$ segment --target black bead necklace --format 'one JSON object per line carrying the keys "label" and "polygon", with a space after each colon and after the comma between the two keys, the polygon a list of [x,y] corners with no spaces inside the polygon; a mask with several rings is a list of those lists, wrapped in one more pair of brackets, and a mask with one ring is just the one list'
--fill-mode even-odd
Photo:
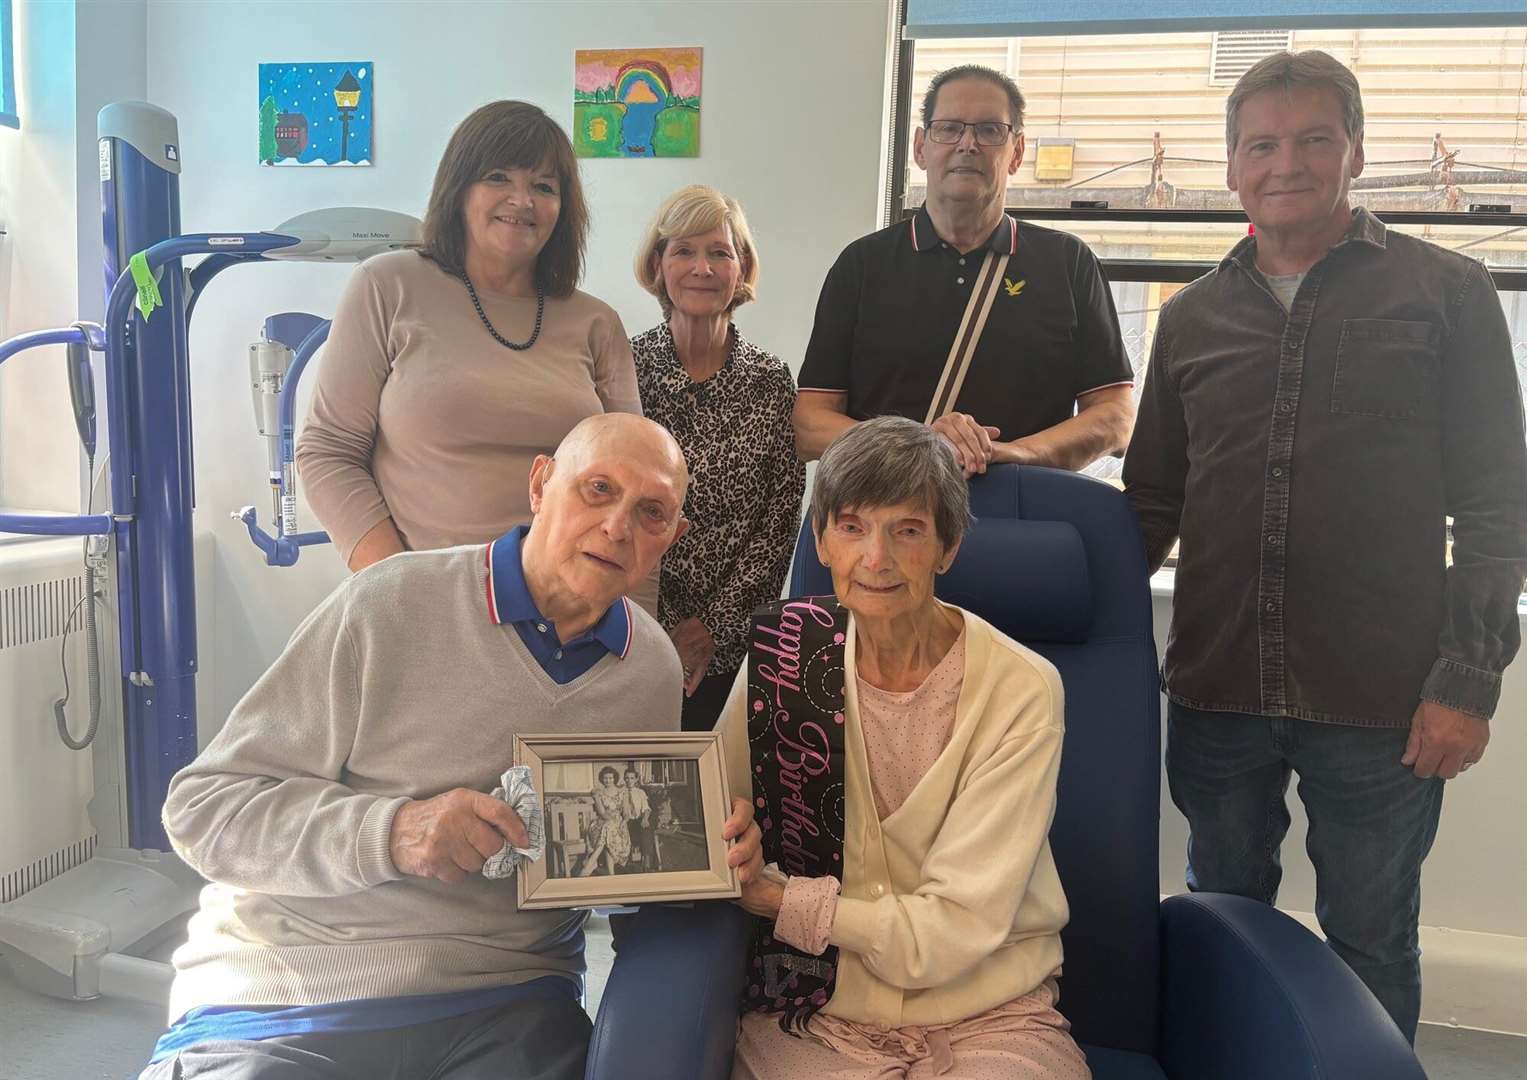
{"label": "black bead necklace", "polygon": [[479,318],[492,337],[501,345],[513,351],[525,351],[534,346],[541,332],[545,308],[545,290],[538,286],[536,291],[537,305],[534,329],[528,340],[523,343],[515,343],[502,336],[493,325],[485,313],[470,278],[463,272],[461,279],[465,285]]}

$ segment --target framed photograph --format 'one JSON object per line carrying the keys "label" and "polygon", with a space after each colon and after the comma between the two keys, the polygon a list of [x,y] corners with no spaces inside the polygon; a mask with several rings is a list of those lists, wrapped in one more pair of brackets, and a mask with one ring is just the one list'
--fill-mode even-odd
{"label": "framed photograph", "polygon": [[731,804],[723,763],[720,732],[641,732],[637,733],[555,734],[515,736],[514,764],[530,766],[533,784],[543,800],[545,853],[541,861],[521,865],[518,874],[518,902],[521,909],[584,907],[739,897],[741,888],[735,870],[725,863],[729,844],[721,836]]}

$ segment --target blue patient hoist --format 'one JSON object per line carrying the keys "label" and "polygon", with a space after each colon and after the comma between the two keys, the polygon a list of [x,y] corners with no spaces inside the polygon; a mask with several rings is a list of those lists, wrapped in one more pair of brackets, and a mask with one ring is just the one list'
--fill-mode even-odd
{"label": "blue patient hoist", "polygon": [[[0,343],[0,362],[35,346],[65,344],[76,423],[88,457],[95,453],[95,413],[91,353],[103,353],[110,482],[110,512],[68,516],[0,514],[0,532],[86,537],[87,583],[114,578],[121,674],[121,734],[117,760],[105,764],[125,784],[102,783],[102,756],[96,758],[97,790],[90,814],[103,838],[94,857],[0,908],[0,951],[22,983],[55,996],[86,999],[104,992],[161,1001],[168,985],[169,968],[122,953],[194,906],[202,880],[171,853],[159,817],[170,778],[197,754],[195,691],[197,660],[192,518],[194,502],[188,326],[197,298],[219,272],[242,263],[276,260],[352,261],[417,243],[418,220],[382,210],[346,209],[301,214],[274,232],[180,234],[178,128],[173,115],[150,104],[133,102],[108,105],[97,118],[108,302],[104,327],[85,324],[27,334]],[[329,323],[315,316],[290,312],[267,319],[264,340],[251,347],[251,376],[260,431],[269,440],[275,533],[260,528],[253,506],[236,513],[272,566],[294,564],[301,546],[328,541],[324,532],[297,532],[292,462],[295,390],[302,369],[327,337]],[[187,272],[180,260],[199,253],[208,256]],[[102,829],[102,821],[121,818],[117,829]]]}

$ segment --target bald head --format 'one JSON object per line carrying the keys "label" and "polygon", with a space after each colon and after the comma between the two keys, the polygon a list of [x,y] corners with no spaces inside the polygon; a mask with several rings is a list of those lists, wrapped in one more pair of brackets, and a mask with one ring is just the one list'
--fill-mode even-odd
{"label": "bald head", "polygon": [[566,640],[562,612],[574,610],[597,617],[653,571],[664,553],[689,527],[682,515],[689,474],[679,445],[662,426],[634,414],[615,413],[592,416],[574,426],[551,457],[538,456],[530,474],[531,528],[522,545],[522,567],[538,609],[558,622],[558,633]]}
{"label": "bald head", "polygon": [[586,462],[593,456],[622,456],[641,461],[653,469],[668,474],[679,489],[681,502],[688,483],[688,469],[679,444],[665,428],[650,419],[632,413],[604,413],[590,416],[579,422],[564,438],[552,456],[563,468]]}

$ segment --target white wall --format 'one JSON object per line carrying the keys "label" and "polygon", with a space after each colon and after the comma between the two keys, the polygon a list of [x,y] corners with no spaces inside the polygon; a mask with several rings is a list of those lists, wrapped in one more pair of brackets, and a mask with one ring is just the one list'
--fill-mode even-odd
{"label": "white wall", "polygon": [[[148,8],[148,97],[178,116],[183,150],[182,205],[185,231],[270,228],[297,212],[329,205],[374,205],[422,215],[436,163],[453,126],[477,105],[505,96],[535,100],[565,125],[570,123],[573,49],[635,45],[698,45],[704,47],[702,157],[684,160],[582,162],[593,221],[586,289],[614,304],[632,333],[656,324],[660,312],[632,279],[631,262],[638,236],[662,197],[685,182],[708,182],[737,196],[748,212],[762,253],[761,299],[739,313],[743,333],[799,366],[822,276],[844,243],[875,226],[887,20],[886,0],[827,3],[430,3],[357,6],[349,3],[186,4],[154,1]],[[214,530],[219,542],[216,598],[203,598],[201,616],[213,619],[217,655],[202,660],[217,673],[202,731],[209,730],[272,659],[299,618],[341,577],[333,548],[310,549],[291,570],[267,569],[228,512],[254,501],[266,517],[262,451],[252,425],[244,351],[269,313],[295,309],[328,315],[349,271],[339,266],[237,268],[219,279],[198,307],[191,335],[199,528]],[[375,62],[377,131],[373,168],[270,169],[256,165],[256,64],[310,58],[369,60]]]}
{"label": "white wall", "polygon": [[[146,0],[91,0],[77,4],[24,0],[15,6],[15,50],[20,131],[0,127],[0,219],[8,233],[0,239],[0,338],[38,329],[66,326],[78,319],[100,321],[104,313],[95,114],[107,102],[143,97],[146,92]],[[79,451],[70,412],[62,346],[23,353],[0,368],[0,504],[38,509],[75,510]],[[97,445],[105,446],[104,429]]]}
{"label": "white wall", "polygon": [[[40,329],[67,325],[76,319],[77,205],[73,182],[76,139],[75,86],[76,19],[73,5],[24,0],[14,7],[17,92],[21,129],[0,128],[0,219],[8,233],[0,239],[0,338]],[[0,367],[0,504],[38,509],[73,510],[77,504],[77,440],[71,418],[62,346],[22,353]]]}

